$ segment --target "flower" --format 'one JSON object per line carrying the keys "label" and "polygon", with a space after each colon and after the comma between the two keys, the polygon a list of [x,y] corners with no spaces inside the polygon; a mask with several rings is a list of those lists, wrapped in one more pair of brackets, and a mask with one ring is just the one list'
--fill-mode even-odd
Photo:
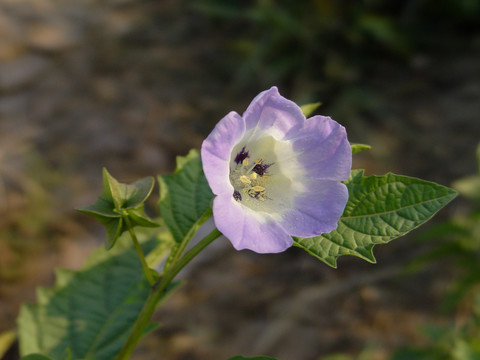
{"label": "flower", "polygon": [[210,187],[216,196],[213,203],[213,214],[215,225],[222,234],[229,239],[237,250],[249,249],[259,253],[275,253],[284,251],[293,244],[292,236],[311,237],[334,230],[348,200],[347,187],[339,181],[347,179],[351,171],[352,153],[345,129],[329,117],[316,116],[306,119],[298,105],[280,95],[276,86],[257,95],[242,116],[233,111],[227,114],[216,126],[202,144],[201,153],[204,172]]}

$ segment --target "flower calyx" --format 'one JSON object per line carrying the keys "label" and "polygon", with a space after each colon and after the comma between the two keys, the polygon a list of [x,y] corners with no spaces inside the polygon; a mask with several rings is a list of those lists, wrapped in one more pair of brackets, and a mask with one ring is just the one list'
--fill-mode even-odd
{"label": "flower calyx", "polygon": [[153,177],[146,177],[131,184],[119,183],[104,167],[103,172],[103,184],[102,195],[98,197],[97,201],[93,204],[84,208],[76,209],[79,211],[92,216],[105,226],[107,231],[107,238],[105,244],[107,250],[113,247],[116,241],[121,235],[121,234],[129,229],[128,223],[132,226],[155,227],[160,226],[147,217],[144,211],[144,203],[151,193],[154,185],[154,181]]}

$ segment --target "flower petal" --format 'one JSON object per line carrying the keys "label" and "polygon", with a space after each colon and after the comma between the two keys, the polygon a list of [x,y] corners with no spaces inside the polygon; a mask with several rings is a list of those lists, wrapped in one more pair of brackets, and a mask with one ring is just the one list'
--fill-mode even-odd
{"label": "flower petal", "polygon": [[[249,249],[259,253],[274,253],[283,251],[293,244],[291,235],[306,237],[314,236],[329,232],[336,228],[348,199],[348,189],[340,181],[348,178],[351,169],[352,155],[345,129],[329,117],[317,116],[307,119],[296,104],[280,95],[276,86],[255,97],[241,118],[237,113],[232,112],[222,119],[202,145],[202,159],[206,177],[213,192],[217,195],[213,204],[214,224],[232,243],[237,250]],[[260,166],[266,167],[256,170]]]}
{"label": "flower petal", "polygon": [[272,88],[259,94],[248,107],[242,116],[245,120],[247,133],[250,129],[252,132],[248,134],[250,138],[254,138],[258,130],[262,130],[269,129],[269,134],[278,139],[282,138],[294,128],[301,127],[305,119],[305,117],[298,106],[292,101],[287,99],[280,95],[276,86]]}
{"label": "flower petal", "polygon": [[325,180],[346,180],[349,176],[352,164],[352,154],[350,145],[348,141],[345,128],[329,117],[319,116],[315,116],[306,120],[302,129],[295,133],[290,134],[294,152],[298,154],[297,159],[307,171],[309,177]]}
{"label": "flower petal", "polygon": [[267,213],[253,211],[242,205],[233,199],[232,195],[223,194],[214,198],[213,209],[214,219],[217,229],[226,237],[230,240],[236,250],[248,249],[260,253],[276,253],[284,251],[292,245],[293,240],[273,218]]}
{"label": "flower petal", "polygon": [[233,188],[229,180],[229,174],[230,170],[229,165],[231,153],[234,146],[242,137],[245,132],[245,123],[242,117],[235,112],[230,112],[218,123],[208,137],[203,141],[201,149],[201,155],[204,171],[208,182],[214,194],[218,195],[226,192],[233,193]]}
{"label": "flower petal", "polygon": [[330,232],[335,229],[340,218],[343,212],[348,199],[348,191],[346,186],[340,182],[332,181],[319,181],[312,180],[310,186],[310,191],[299,194],[294,198],[294,206],[283,213],[281,223],[287,233],[293,236],[310,237]]}

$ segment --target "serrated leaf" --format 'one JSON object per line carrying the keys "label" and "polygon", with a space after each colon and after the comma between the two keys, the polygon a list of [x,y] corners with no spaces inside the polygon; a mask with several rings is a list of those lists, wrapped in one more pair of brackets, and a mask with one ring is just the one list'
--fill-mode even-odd
{"label": "serrated leaf", "polygon": [[363,151],[371,149],[371,146],[366,144],[352,143],[350,143],[350,145],[352,149],[352,155],[357,153]]}
{"label": "serrated leaf", "polygon": [[227,360],[277,360],[276,358],[265,356],[243,357],[245,356],[237,355],[239,356],[235,356]]}
{"label": "serrated leaf", "polygon": [[210,216],[211,212],[211,202],[213,198],[213,194],[210,189],[203,172],[200,156],[198,150],[191,150],[187,156],[177,158],[177,170],[171,175],[163,175],[158,177],[158,181],[160,185],[160,196],[159,207],[161,215],[166,225],[170,230],[174,238],[178,243],[183,241],[186,237],[193,236],[194,230]]}
{"label": "serrated leaf", "polygon": [[[111,251],[98,250],[89,258],[81,271],[58,271],[58,283],[51,289],[39,289],[37,305],[22,305],[18,319],[20,350],[21,354],[40,353],[56,359],[64,358],[65,351],[70,348],[73,359],[112,359],[121,349],[150,292],[150,286],[143,273],[141,264],[135,250],[131,246],[126,248],[120,246]],[[141,245],[147,255],[158,243],[157,238],[151,238]]]}
{"label": "serrated leaf", "polygon": [[300,108],[305,117],[309,117],[322,103],[321,102],[317,102],[315,103],[311,103],[300,106]]}
{"label": "serrated leaf", "polygon": [[437,184],[419,179],[391,174],[376,176],[363,177],[363,170],[353,170],[349,179],[345,182],[349,192],[349,200],[336,230],[316,237],[308,238],[294,238],[294,245],[303,249],[332,267],[336,267],[337,258],[343,255],[354,255],[372,263],[376,262],[372,250],[374,245],[386,243],[405,234],[424,223],[449,202],[458,194],[453,190]]}

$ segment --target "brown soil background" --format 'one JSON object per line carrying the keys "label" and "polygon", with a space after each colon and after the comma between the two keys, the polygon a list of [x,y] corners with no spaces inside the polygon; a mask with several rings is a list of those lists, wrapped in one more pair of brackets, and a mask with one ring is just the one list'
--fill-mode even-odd
{"label": "brown soil background", "polygon": [[[1,0],[0,5],[0,332],[14,328],[20,303],[35,301],[35,286],[52,286],[55,267],[79,268],[92,249],[102,243],[103,228],[72,209],[92,203],[101,189],[101,170],[103,166],[124,182],[173,170],[175,157],[197,147],[221,117],[232,109],[241,113],[258,92],[275,84],[271,82],[240,89],[229,84],[224,68],[218,70],[227,42],[211,23],[187,6],[187,1],[161,1],[157,2],[109,1]],[[424,343],[421,327],[426,324],[449,324],[453,316],[439,313],[438,304],[455,272],[444,263],[410,276],[401,271],[421,250],[414,242],[416,233],[374,250],[378,261],[375,266],[354,258],[341,258],[335,271],[296,248],[274,256],[234,251],[227,241],[218,241],[185,271],[185,283],[154,316],[163,326],[144,340],[132,359],[225,359],[236,354],[266,354],[284,359],[307,360],[342,351],[354,355],[371,347],[377,359],[387,359],[390,351],[399,346]],[[347,127],[351,141],[372,144],[373,150],[355,156],[354,168],[365,168],[368,174],[381,174],[390,171],[449,185],[455,179],[475,173],[474,149],[480,137],[480,38],[475,38],[465,51],[415,55],[407,67],[377,58],[378,70],[361,86],[380,95],[375,117],[324,103],[325,112]],[[437,222],[463,209],[463,201],[457,200],[437,216]],[[279,85],[282,95],[302,97],[291,88]]]}

